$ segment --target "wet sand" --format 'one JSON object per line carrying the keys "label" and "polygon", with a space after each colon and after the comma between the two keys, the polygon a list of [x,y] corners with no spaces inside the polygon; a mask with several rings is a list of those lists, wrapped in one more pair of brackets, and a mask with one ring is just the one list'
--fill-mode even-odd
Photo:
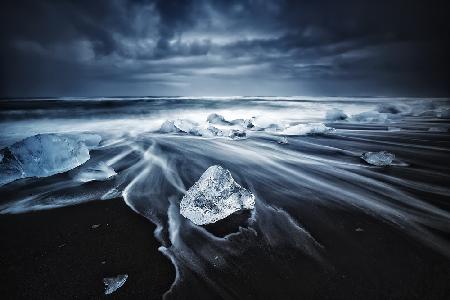
{"label": "wet sand", "polygon": [[[152,299],[161,299],[162,294],[169,288],[175,277],[174,268],[168,259],[157,250],[160,245],[153,236],[154,225],[127,207],[121,198],[107,201],[97,201],[70,207],[16,215],[0,215],[0,293],[2,299],[96,299],[104,297],[103,278],[127,273],[129,277],[125,285],[107,298]],[[96,229],[91,226],[101,224]]]}

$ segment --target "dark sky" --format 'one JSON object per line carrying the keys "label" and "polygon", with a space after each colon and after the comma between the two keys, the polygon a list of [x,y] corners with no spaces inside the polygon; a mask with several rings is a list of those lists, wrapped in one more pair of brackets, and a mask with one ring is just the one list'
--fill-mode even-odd
{"label": "dark sky", "polygon": [[280,0],[214,1],[199,0],[195,1],[94,0],[56,0],[10,1],[2,2],[1,21],[1,70],[0,97],[29,96],[163,95],[385,95],[408,96],[449,96],[449,16],[446,1],[331,1],[284,1]]}

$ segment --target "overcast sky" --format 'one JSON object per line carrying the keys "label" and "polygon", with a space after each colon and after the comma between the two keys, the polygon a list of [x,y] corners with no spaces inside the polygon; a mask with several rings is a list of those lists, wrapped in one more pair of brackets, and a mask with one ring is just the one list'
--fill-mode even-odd
{"label": "overcast sky", "polygon": [[1,96],[84,96],[117,95],[364,95],[445,96],[449,94],[449,19],[446,1],[319,1],[245,0],[239,1],[184,1],[107,0],[103,1],[81,0],[68,0],[10,1],[2,2],[0,38],[1,42]]}

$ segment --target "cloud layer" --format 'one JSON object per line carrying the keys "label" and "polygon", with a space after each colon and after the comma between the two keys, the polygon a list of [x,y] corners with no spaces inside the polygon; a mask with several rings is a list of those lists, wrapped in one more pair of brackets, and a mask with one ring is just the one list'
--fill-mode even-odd
{"label": "cloud layer", "polygon": [[448,46],[449,26],[446,20],[446,2],[427,3],[423,1],[275,1],[249,0],[245,1],[167,0],[154,1],[134,0],[89,1],[52,0],[32,1],[21,0],[8,2],[2,11],[3,27],[1,31],[1,96],[188,95],[383,95],[448,95]]}

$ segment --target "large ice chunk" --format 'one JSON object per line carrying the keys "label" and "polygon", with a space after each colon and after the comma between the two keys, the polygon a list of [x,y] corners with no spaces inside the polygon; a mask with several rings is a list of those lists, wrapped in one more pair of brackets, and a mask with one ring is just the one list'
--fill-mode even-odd
{"label": "large ice chunk", "polygon": [[105,287],[105,295],[107,295],[111,294],[124,285],[127,279],[128,279],[128,275],[126,274],[122,274],[124,275],[119,275],[114,277],[104,278],[103,280]]}
{"label": "large ice chunk", "polygon": [[84,135],[78,136],[74,135],[52,134],[39,134],[15,143],[1,150],[0,152],[3,157],[0,163],[0,186],[20,178],[33,177],[45,177],[70,170],[86,162],[90,158],[89,151],[89,147],[86,145],[85,140],[91,147],[100,141],[100,137],[95,135]]}
{"label": "large ice chunk", "polygon": [[253,209],[255,205],[255,198],[253,194],[236,183],[232,177],[230,172],[217,164],[208,168],[199,179],[186,193],[182,199],[180,205],[180,211],[183,216],[189,219],[194,223],[198,225],[203,225],[213,223],[219,220],[223,219],[237,211],[248,209]]}
{"label": "large ice chunk", "polygon": [[300,124],[293,126],[289,127],[283,131],[282,130],[281,134],[286,135],[310,135],[327,133],[328,132],[333,131],[333,128],[325,126],[323,123],[308,123],[306,124]]}
{"label": "large ice chunk", "polygon": [[362,154],[361,158],[368,163],[377,166],[386,166],[391,165],[394,159],[395,159],[395,155],[386,151],[382,151],[378,152],[366,152]]}

